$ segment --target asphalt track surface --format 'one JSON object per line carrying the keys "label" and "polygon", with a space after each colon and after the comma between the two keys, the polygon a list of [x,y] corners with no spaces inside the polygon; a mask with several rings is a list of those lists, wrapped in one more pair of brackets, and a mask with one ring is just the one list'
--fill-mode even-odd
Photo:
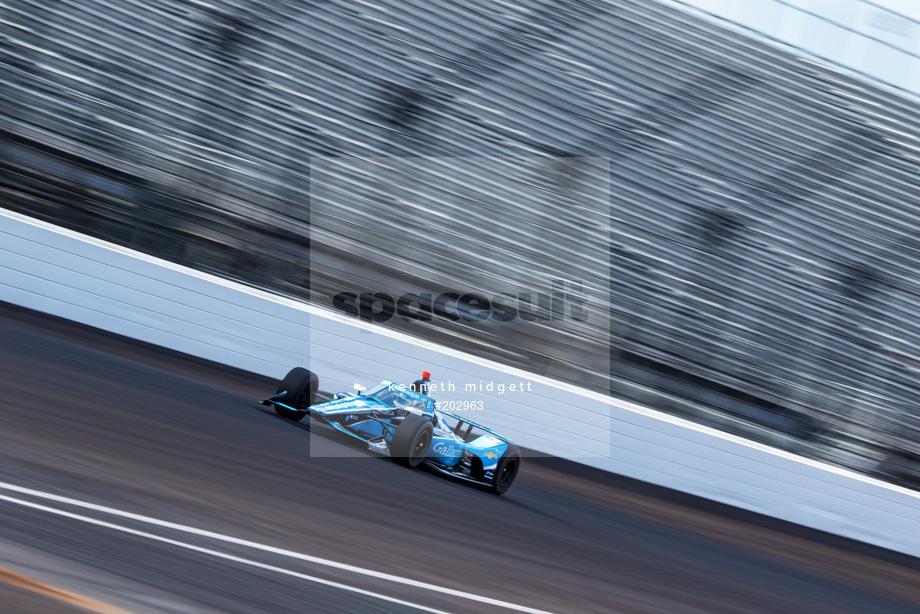
{"label": "asphalt track surface", "polygon": [[[920,612],[920,561],[555,459],[529,459],[507,496],[497,497],[424,471],[413,471],[374,456],[320,457],[353,450],[278,417],[256,402],[274,390],[270,381],[0,303],[0,612],[39,612],[352,613],[547,611],[561,613],[723,613],[784,612],[876,614]],[[85,597],[93,605],[65,603],[3,579],[12,574]]]}

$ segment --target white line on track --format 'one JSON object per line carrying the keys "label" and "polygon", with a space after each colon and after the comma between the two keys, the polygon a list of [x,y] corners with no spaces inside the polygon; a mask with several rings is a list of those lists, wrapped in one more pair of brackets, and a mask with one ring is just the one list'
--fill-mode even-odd
{"label": "white line on track", "polygon": [[[161,520],[71,498],[44,492],[0,481],[0,489],[6,490],[140,522],[168,529],[250,548],[382,580],[528,614],[552,614],[550,612],[415,580],[270,546],[222,534]],[[0,494],[0,500],[103,527],[162,542],[228,560],[284,574],[426,611],[438,614],[447,614],[441,611],[344,584],[315,577],[160,536],[36,503]]]}
{"label": "white line on track", "polygon": [[327,580],[271,565],[266,564],[206,548],[103,521],[40,504],[26,501],[5,495],[0,495],[0,500],[9,502],[50,513],[157,541],[227,560],[295,577],[317,583],[353,592],[435,614],[450,614],[442,610],[439,610],[333,581]]}

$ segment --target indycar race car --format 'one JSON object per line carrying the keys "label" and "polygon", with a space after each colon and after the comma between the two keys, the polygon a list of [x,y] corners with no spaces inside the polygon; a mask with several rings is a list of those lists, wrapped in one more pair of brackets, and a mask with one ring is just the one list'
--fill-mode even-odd
{"label": "indycar race car", "polygon": [[400,384],[384,381],[369,391],[356,385],[357,393],[338,393],[328,402],[314,403],[319,386],[318,377],[309,370],[299,367],[290,371],[280,383],[275,395],[262,401],[263,405],[272,406],[279,415],[297,422],[307,415],[354,440],[360,441],[367,450],[390,457],[412,469],[423,463],[440,472],[459,479],[485,486],[498,495],[505,493],[513,483],[521,463],[521,451],[507,439],[484,427],[459,416],[438,410],[435,401]]}

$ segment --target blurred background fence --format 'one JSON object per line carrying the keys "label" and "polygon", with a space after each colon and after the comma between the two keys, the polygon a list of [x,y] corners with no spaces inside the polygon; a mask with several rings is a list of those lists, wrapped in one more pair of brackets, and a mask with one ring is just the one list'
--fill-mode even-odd
{"label": "blurred background fence", "polygon": [[[555,261],[542,279],[572,279],[571,266],[592,277],[609,272],[610,316],[593,330],[549,322],[530,327],[456,326],[439,318],[425,327],[388,324],[504,362],[635,400],[762,441],[915,486],[920,483],[920,417],[918,411],[920,257],[920,109],[913,100],[655,1],[373,1],[5,0],[0,5],[0,204],[174,261],[323,304],[346,287],[486,291],[530,280],[511,244],[535,260]],[[344,156],[367,160],[384,157],[609,158],[609,250],[590,263],[575,246],[580,227],[551,221],[570,218],[582,178],[565,163],[543,176],[547,198],[522,202],[506,191],[444,199],[445,185],[433,185],[425,213],[402,210],[384,189],[344,175],[336,182],[342,211],[323,209],[326,242],[310,245],[310,158]],[[418,237],[382,258],[368,253],[365,219],[390,236]],[[508,241],[508,229],[469,223],[488,209],[489,218],[527,219],[529,228]],[[463,267],[450,268],[461,248],[471,255]],[[435,259],[430,245],[447,246]],[[412,217],[428,222],[405,228]]]}

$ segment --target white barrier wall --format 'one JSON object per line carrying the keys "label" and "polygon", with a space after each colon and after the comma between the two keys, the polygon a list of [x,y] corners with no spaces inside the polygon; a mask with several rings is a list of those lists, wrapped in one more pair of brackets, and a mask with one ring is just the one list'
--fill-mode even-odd
{"label": "white barrier wall", "polygon": [[[346,390],[356,381],[368,384],[384,378],[409,383],[423,367],[431,370],[439,383],[454,382],[456,390],[436,394],[441,399],[481,400],[486,408],[469,416],[509,436],[523,446],[621,474],[915,556],[920,556],[920,494],[759,445],[632,404],[518,371],[355,321],[345,316],[200,273],[16,214],[0,210],[0,300],[48,313],[256,373],[280,378],[291,366],[304,365],[319,373],[324,390]],[[530,391],[465,392],[466,382],[524,383]]]}

